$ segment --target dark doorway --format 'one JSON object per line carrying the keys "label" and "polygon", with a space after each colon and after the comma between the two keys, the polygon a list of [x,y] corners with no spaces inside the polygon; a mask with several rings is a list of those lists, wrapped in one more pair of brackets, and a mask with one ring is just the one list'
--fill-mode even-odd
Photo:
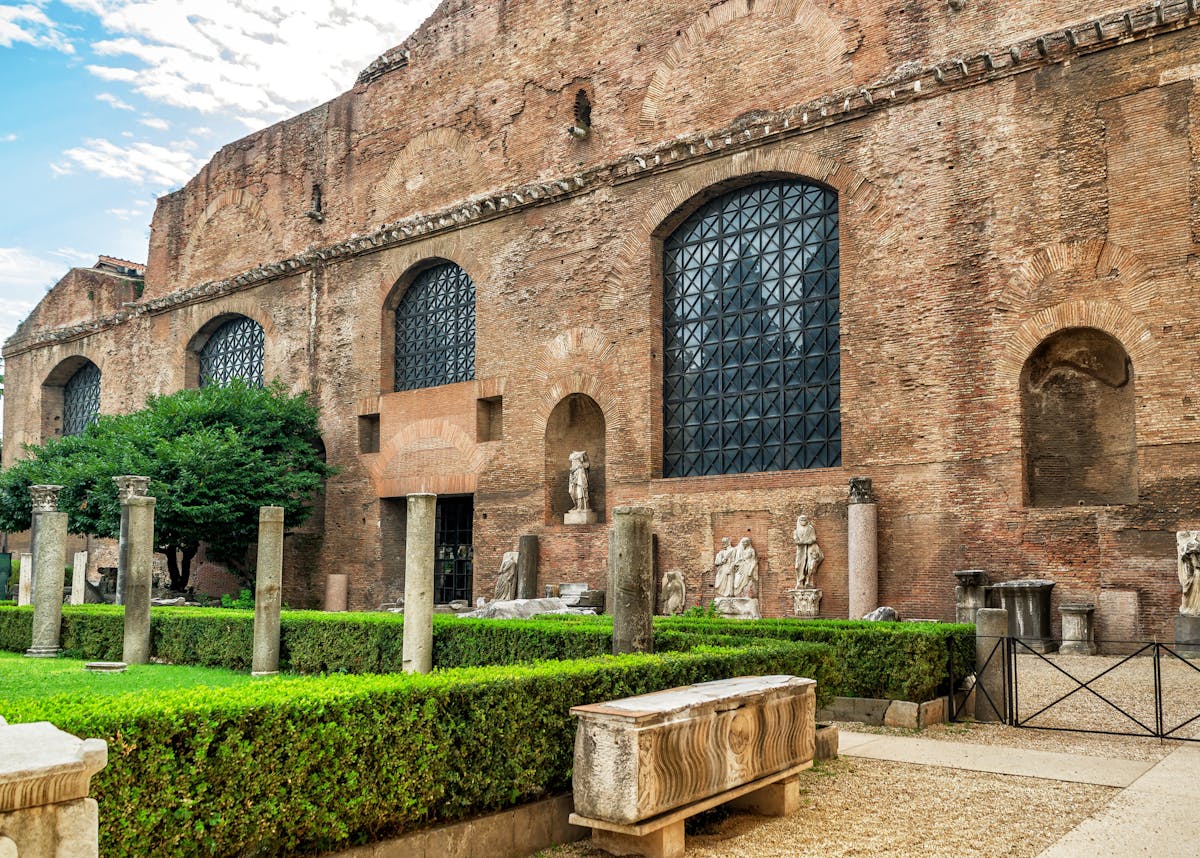
{"label": "dark doorway", "polygon": [[471,602],[473,585],[473,552],[472,535],[473,513],[473,496],[438,497],[436,507],[434,598],[436,604],[446,604],[457,599]]}

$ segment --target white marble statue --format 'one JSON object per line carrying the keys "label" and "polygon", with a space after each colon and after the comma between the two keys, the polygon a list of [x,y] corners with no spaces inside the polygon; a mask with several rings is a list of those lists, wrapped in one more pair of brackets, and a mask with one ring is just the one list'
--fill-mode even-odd
{"label": "white marble statue", "polygon": [[508,551],[503,554],[496,582],[494,601],[507,601],[515,599],[517,595],[517,574],[519,551]]}
{"label": "white marble statue", "polygon": [[673,570],[665,572],[661,586],[662,610],[664,615],[669,616],[682,614],[684,609],[686,597],[686,589],[684,580],[681,572],[677,570]]}
{"label": "white marble statue", "polygon": [[1182,598],[1179,613],[1185,616],[1200,616],[1200,531],[1181,531],[1177,533],[1178,566],[1177,570],[1182,592]]}
{"label": "white marble statue", "polygon": [[736,548],[732,546],[730,538],[726,537],[722,539],[722,547],[714,557],[714,566],[716,574],[715,581],[715,587],[718,596],[729,597],[733,595],[733,564],[736,553]]}
{"label": "white marble statue", "polygon": [[569,492],[574,505],[571,512],[590,512],[588,472],[590,468],[590,464],[586,451],[575,451],[570,453]]}
{"label": "white marble statue", "polygon": [[732,595],[736,598],[749,598],[751,589],[757,589],[758,577],[758,561],[756,552],[752,545],[749,537],[744,537],[739,541],[733,560],[732,585]]}
{"label": "white marble statue", "polygon": [[793,537],[796,548],[795,562],[796,582],[797,589],[814,587],[817,570],[824,559],[824,555],[818,544],[814,526],[806,515],[800,514],[797,519]]}

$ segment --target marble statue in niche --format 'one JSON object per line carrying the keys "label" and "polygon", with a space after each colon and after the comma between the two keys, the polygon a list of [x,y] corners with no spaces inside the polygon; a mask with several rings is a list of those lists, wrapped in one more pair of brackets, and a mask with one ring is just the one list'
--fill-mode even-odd
{"label": "marble statue in niche", "polygon": [[733,562],[732,585],[732,595],[736,598],[748,598],[752,588],[757,588],[758,578],[758,562],[757,555],[749,537],[743,537],[738,544]]}
{"label": "marble statue in niche", "polygon": [[793,537],[796,548],[795,562],[796,588],[814,588],[816,573],[825,556],[818,544],[814,526],[806,515],[800,514],[797,519]]}
{"label": "marble statue in niche", "polygon": [[597,513],[591,509],[589,493],[589,478],[590,462],[586,451],[574,451],[569,454],[569,466],[568,489],[573,506],[564,516],[564,524],[594,524],[597,520]]}
{"label": "marble statue in niche", "polygon": [[725,537],[722,541],[722,547],[714,557],[714,566],[716,574],[715,585],[717,595],[730,598],[733,594],[733,563],[736,553],[736,548],[732,546],[731,538]]}

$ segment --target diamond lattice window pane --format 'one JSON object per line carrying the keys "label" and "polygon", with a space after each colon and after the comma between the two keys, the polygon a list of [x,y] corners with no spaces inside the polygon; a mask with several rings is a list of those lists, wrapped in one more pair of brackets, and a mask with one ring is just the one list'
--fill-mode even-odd
{"label": "diamond lattice window pane", "polygon": [[256,322],[246,316],[238,316],[221,325],[210,337],[199,354],[199,381],[201,386],[221,385],[238,378],[251,386],[263,386],[264,345],[265,341],[263,328]]}
{"label": "diamond lattice window pane", "polygon": [[89,361],[74,373],[63,388],[63,435],[75,435],[83,432],[87,426],[96,421],[99,411],[101,373],[98,367]]}
{"label": "diamond lattice window pane", "polygon": [[457,265],[445,263],[424,271],[409,285],[395,311],[394,389],[398,391],[437,386],[471,380],[475,378],[475,287],[467,273]]}
{"label": "diamond lattice window pane", "polygon": [[[839,365],[838,202],[836,192],[804,181],[775,181],[748,187],[714,199],[695,212],[664,242],[664,436],[664,477],[834,466],[840,464]],[[822,390],[820,397],[805,391]]]}

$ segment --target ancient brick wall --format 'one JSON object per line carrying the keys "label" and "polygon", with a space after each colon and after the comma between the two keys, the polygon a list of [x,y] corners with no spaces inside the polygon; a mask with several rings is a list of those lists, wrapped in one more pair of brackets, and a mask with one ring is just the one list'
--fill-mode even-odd
{"label": "ancient brick wall", "polygon": [[[475,495],[475,595],[490,595],[501,555],[525,532],[541,536],[541,583],[605,580],[606,526],[565,526],[557,516],[546,442],[554,408],[570,394],[587,395],[603,414],[605,511],[630,502],[654,508],[660,568],[684,571],[691,605],[712,598],[712,557],[723,536],[752,535],[763,566],[763,610],[782,615],[793,583],[791,530],[799,512],[812,517],[826,558],[818,577],[827,617],[847,611],[846,500],[850,476],[872,477],[879,504],[880,600],[908,616],[952,618],[953,569],[985,567],[995,579],[1041,576],[1057,580],[1056,600],[1096,600],[1102,634],[1165,635],[1177,601],[1172,530],[1200,527],[1200,434],[1195,419],[1200,169],[1198,18],[1180,2],[1122,17],[1119,3],[969,2],[960,14],[933,0],[894,5],[808,1],[673,3],[448,5],[412,38],[344,97],[224,148],[186,188],[160,200],[151,241],[146,295],[135,311],[55,334],[24,330],[6,346],[11,391],[5,436],[36,439],[37,385],[70,354],[91,354],[104,373],[103,410],[135,408],[146,395],[193,384],[187,346],[212,318],[237,311],[258,320],[267,331],[266,375],[316,394],[329,461],[343,470],[327,486],[324,532],[290,555],[285,600],[298,605],[320,598],[326,571],[350,572],[352,607],[374,607],[403,590],[403,493],[422,490]],[[701,202],[723,189],[780,175],[809,179],[839,193],[842,467],[811,470],[662,480],[661,239]],[[1129,357],[1134,377],[1137,503],[1041,508],[1026,505],[1020,380],[1028,358],[1045,338],[1067,328],[1095,328],[1118,341]],[[471,274],[477,293],[476,380],[422,391],[389,392],[389,298],[429,259],[453,260]],[[592,133],[582,141],[567,134],[580,88],[592,102]],[[378,425],[378,452],[364,449],[360,427]]]}

